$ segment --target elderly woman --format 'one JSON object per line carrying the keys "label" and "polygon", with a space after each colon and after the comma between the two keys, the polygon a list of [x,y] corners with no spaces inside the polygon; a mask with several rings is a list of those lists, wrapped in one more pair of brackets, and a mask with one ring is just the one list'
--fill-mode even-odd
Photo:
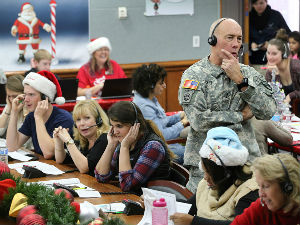
{"label": "elderly woman", "polygon": [[[96,101],[92,100],[85,100],[77,103],[74,108],[73,113],[73,119],[75,123],[73,130],[74,132],[74,141],[66,129],[61,127],[55,128],[53,135],[55,146],[55,158],[57,163],[63,163],[66,158],[72,160],[80,172],[81,173],[88,173],[94,177],[94,170],[107,145],[107,133],[109,129],[109,123],[107,115]],[[67,154],[64,148],[64,142],[67,148]]]}
{"label": "elderly woman", "polygon": [[150,121],[145,120],[139,108],[134,103],[125,101],[121,101],[114,104],[108,111],[108,116],[111,124],[111,128],[107,136],[108,144],[95,169],[95,176],[99,182],[107,182],[112,179],[117,175],[119,180],[121,189],[124,191],[133,191],[137,193],[141,193],[141,187],[145,187],[148,181],[156,179],[168,179],[170,170],[170,162],[173,157],[172,152],[169,151],[164,139],[155,125]]}
{"label": "elderly woman", "polygon": [[238,215],[254,201],[258,198],[258,186],[253,177],[247,160],[249,153],[247,149],[242,145],[236,133],[228,127],[217,127],[208,131],[206,140],[200,150],[201,161],[198,166],[204,171],[204,177],[199,183],[196,194],[187,201],[192,204],[189,214],[176,213],[169,218],[177,225],[202,224],[211,225],[216,224],[229,225],[236,215]]}
{"label": "elderly woman", "polygon": [[126,78],[125,73],[116,61],[110,59],[110,55],[112,48],[109,39],[105,37],[100,37],[100,38],[93,40],[89,43],[87,47],[88,51],[91,56],[91,58],[89,62],[85,64],[79,69],[77,77],[79,81],[77,95],[80,96],[89,95],[96,96],[100,93],[103,88],[105,80],[106,79]]}
{"label": "elderly woman", "polygon": [[[156,64],[145,65],[145,64],[135,70],[133,77],[133,84],[135,92],[133,101],[141,110],[145,119],[153,121],[161,131],[163,135],[166,140],[175,139],[181,136],[186,138],[187,134],[187,129],[184,129],[189,123],[186,116],[184,112],[179,113],[171,116],[166,116],[164,109],[162,108],[157,99],[158,96],[160,96],[166,87],[164,80],[167,74],[163,67]],[[177,162],[181,164],[183,163],[183,158],[185,149],[183,145],[177,144],[170,144],[169,147],[177,156]]]}
{"label": "elderly woman", "polygon": [[300,224],[300,168],[299,162],[289,154],[277,154],[273,155],[265,155],[262,157],[255,160],[253,164],[253,169],[256,180],[259,186],[259,196],[261,197],[251,204],[249,208],[244,211],[244,213],[236,217],[232,224],[233,225],[245,225],[260,224],[269,225],[280,224],[293,225]]}

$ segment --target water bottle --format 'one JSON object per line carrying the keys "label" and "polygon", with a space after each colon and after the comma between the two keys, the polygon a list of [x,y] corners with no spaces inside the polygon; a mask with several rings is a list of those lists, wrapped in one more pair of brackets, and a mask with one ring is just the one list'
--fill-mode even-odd
{"label": "water bottle", "polygon": [[161,200],[157,200],[153,201],[152,216],[152,225],[168,225],[168,211],[166,203],[164,198],[159,199]]}
{"label": "water bottle", "polygon": [[0,161],[4,162],[4,163],[8,164],[8,149],[6,148],[1,148],[0,151]]}
{"label": "water bottle", "polygon": [[291,127],[290,125],[292,114],[290,111],[289,106],[290,105],[284,104],[285,107],[284,108],[282,114],[282,127],[289,131],[291,131]]}
{"label": "water bottle", "polygon": [[86,100],[87,99],[91,99],[92,95],[92,93],[90,89],[87,89],[85,93]]}

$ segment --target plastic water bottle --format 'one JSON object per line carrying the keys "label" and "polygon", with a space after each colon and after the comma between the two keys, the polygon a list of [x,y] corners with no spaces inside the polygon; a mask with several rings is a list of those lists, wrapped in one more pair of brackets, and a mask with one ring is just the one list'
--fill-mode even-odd
{"label": "plastic water bottle", "polygon": [[8,164],[8,149],[6,148],[1,148],[0,151],[0,161],[4,162],[4,163]]}
{"label": "plastic water bottle", "polygon": [[289,107],[290,108],[291,107],[287,104],[284,104],[284,108],[282,114],[282,127],[289,131],[291,131],[291,127],[290,125],[292,114],[290,111]]}
{"label": "plastic water bottle", "polygon": [[164,198],[159,199],[161,200],[157,200],[153,201],[152,218],[152,225],[168,225],[168,212],[167,205]]}
{"label": "plastic water bottle", "polygon": [[86,100],[87,99],[91,99],[92,95],[92,93],[90,89],[87,89],[85,93]]}

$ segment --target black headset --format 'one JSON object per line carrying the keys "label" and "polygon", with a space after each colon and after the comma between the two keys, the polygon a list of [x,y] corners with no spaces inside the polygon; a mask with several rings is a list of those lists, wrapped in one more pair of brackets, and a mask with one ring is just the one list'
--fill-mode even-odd
{"label": "black headset", "polygon": [[280,183],[281,188],[284,193],[289,194],[293,191],[293,184],[290,179],[289,176],[288,171],[286,167],[280,158],[277,155],[277,158],[280,162],[284,171],[286,179],[286,181]]}
{"label": "black headset", "polygon": [[[214,34],[214,33],[216,29],[220,24],[222,22],[226,20],[226,18],[222,19],[215,25],[215,26],[212,31],[211,35],[208,39],[208,43],[212,46],[215,46],[217,43],[217,38]],[[238,55],[238,56],[242,56],[244,52],[244,48],[243,44],[242,44],[239,50]]]}
{"label": "black headset", "polygon": [[[98,110],[96,106],[97,115],[96,120],[96,125],[97,127],[101,127],[103,123],[99,110]],[[74,123],[74,127],[77,128],[77,126],[75,122]]]}
{"label": "black headset", "polygon": [[219,156],[213,149],[214,148],[210,148],[211,150],[214,154],[219,160],[221,164],[224,169],[225,175],[226,176],[217,183],[220,183],[224,180],[230,178],[232,175],[230,170],[226,167],[224,163]]}
{"label": "black headset", "polygon": [[222,22],[227,19],[225,18],[223,19],[221,19],[215,26],[212,31],[211,35],[208,39],[208,43],[212,46],[215,46],[217,43],[217,38],[214,34],[214,33],[216,29],[220,24]]}
{"label": "black headset", "polygon": [[285,45],[288,45],[284,42],[283,41],[284,49],[284,53],[283,51],[282,57],[283,59],[287,59],[288,57],[288,47]]}
{"label": "black headset", "polygon": [[133,123],[138,123],[139,121],[138,120],[138,116],[137,109],[134,103],[132,102],[130,102],[133,106],[135,113],[135,122]]}

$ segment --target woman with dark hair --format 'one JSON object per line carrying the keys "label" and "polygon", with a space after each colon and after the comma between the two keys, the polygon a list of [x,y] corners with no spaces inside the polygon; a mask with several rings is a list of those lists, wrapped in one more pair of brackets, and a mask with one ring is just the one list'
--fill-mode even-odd
{"label": "woman with dark hair", "polygon": [[121,101],[114,104],[108,111],[108,115],[111,126],[111,128],[107,136],[108,142],[107,146],[95,169],[95,176],[99,182],[107,182],[117,175],[119,180],[121,189],[124,191],[133,191],[141,194],[141,187],[146,186],[148,181],[156,179],[168,179],[169,175],[171,161],[174,156],[169,150],[160,132],[152,121],[145,120],[139,108],[134,103],[125,101]]}
{"label": "woman with dark hair", "polygon": [[78,88],[77,95],[80,96],[88,95],[95,96],[99,95],[99,93],[103,88],[105,80],[106,79],[126,78],[125,73],[116,61],[110,59],[110,55],[112,48],[109,39],[105,37],[101,37],[91,41],[87,46],[88,51],[91,57],[90,61],[82,66],[79,70],[77,77],[79,81],[78,84]]}
{"label": "woman with dark hair", "polygon": [[284,102],[289,103],[293,100],[300,97],[300,60],[294,59],[288,57],[290,53],[287,42],[288,40],[288,36],[284,29],[280,29],[277,33],[275,39],[270,40],[267,51],[267,58],[268,62],[267,67],[268,70],[266,74],[266,79],[269,83],[272,79],[272,71],[275,71],[276,76],[275,77],[275,81],[277,81],[281,84],[284,91],[286,97]]}
{"label": "woman with dark hair", "polygon": [[268,41],[275,37],[276,33],[280,28],[284,28],[289,34],[290,30],[283,17],[281,13],[275,10],[271,9],[271,8],[267,3],[269,2],[266,0],[251,0],[252,8],[249,14],[249,28],[250,58],[250,62],[255,68],[259,70],[262,65],[266,64],[265,54],[268,46]]}
{"label": "woman with dark hair", "polygon": [[[164,80],[167,74],[163,67],[156,64],[145,65],[145,64],[137,68],[133,75],[133,84],[135,92],[133,101],[141,110],[145,119],[153,121],[157,126],[163,135],[166,140],[175,139],[180,136],[186,138],[187,134],[187,129],[183,129],[188,126],[188,121],[184,112],[179,113],[171,116],[166,116],[164,109],[162,108],[157,99],[157,97],[161,95],[163,91],[166,87]],[[183,145],[177,144],[170,144],[169,147],[178,157],[177,162],[181,164],[183,163],[183,158],[185,149]]]}
{"label": "woman with dark hair", "polygon": [[258,198],[258,186],[253,177],[250,168],[250,164],[246,163],[249,154],[248,150],[242,145],[236,133],[228,127],[217,127],[208,131],[206,140],[200,150],[201,161],[198,166],[204,171],[204,177],[199,183],[196,194],[187,202],[192,204],[189,214],[177,213],[169,217],[176,225],[201,224],[212,225],[216,224],[229,225],[236,215],[238,215],[254,201]]}
{"label": "woman with dark hair", "polygon": [[290,33],[289,32],[289,36],[288,40],[290,49],[290,57],[294,59],[300,59],[300,32],[298,31],[294,31]]}

